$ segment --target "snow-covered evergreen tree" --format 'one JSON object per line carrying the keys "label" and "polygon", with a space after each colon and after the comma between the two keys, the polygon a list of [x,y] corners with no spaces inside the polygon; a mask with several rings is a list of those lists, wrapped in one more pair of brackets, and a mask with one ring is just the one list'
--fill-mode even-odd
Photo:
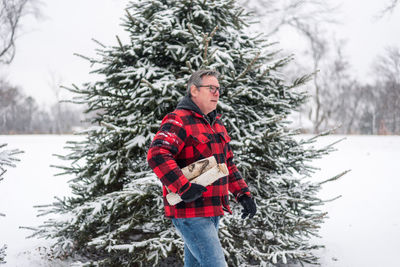
{"label": "snow-covered evergreen tree", "polygon": [[76,255],[88,257],[81,265],[108,266],[153,266],[169,260],[181,260],[183,245],[169,220],[163,217],[162,191],[160,182],[146,164],[146,154],[148,147],[164,116],[173,110],[181,97],[185,95],[187,81],[193,71],[203,68],[215,69],[221,73],[220,83],[228,92],[220,98],[218,107],[232,140],[231,144],[236,157],[236,162],[256,200],[259,212],[252,221],[240,220],[240,206],[235,204],[235,216],[225,215],[221,224],[220,235],[229,266],[266,266],[289,261],[318,262],[311,250],[319,246],[310,243],[309,238],[316,234],[326,214],[317,209],[324,202],[316,196],[321,184],[305,180],[314,170],[307,162],[329,152],[332,148],[315,149],[309,145],[314,139],[297,141],[294,136],[298,133],[287,128],[286,116],[307,100],[306,93],[297,93],[292,89],[305,83],[311,76],[306,75],[292,82],[287,81],[280,71],[292,58],[280,58],[274,47],[261,36],[250,36],[247,26],[252,20],[233,0],[146,0],[129,2],[123,24],[131,39],[125,44],[118,39],[118,45],[110,47],[101,45],[97,58],[89,59],[97,68],[93,72],[101,77],[98,81],[71,88],[77,95],[75,102],[89,105],[88,112],[97,112],[91,128],[84,132],[85,141],[68,143],[71,153],[61,157],[73,163],[59,167],[74,177],[70,184],[74,196],[61,199],[41,210],[42,214],[63,215],[56,219],[48,219],[33,235],[55,239],[54,249],[58,255]]}
{"label": "snow-covered evergreen tree", "polygon": [[[0,144],[0,182],[4,179],[3,175],[4,175],[6,171],[6,167],[13,167],[17,166],[13,163],[20,160],[14,156],[23,152],[17,149],[9,150],[3,150],[6,145],[7,147],[7,144]],[[2,264],[6,263],[5,261],[6,251],[5,253],[7,246],[3,244],[0,248],[0,264]],[[4,214],[0,213],[0,216],[5,216]]]}

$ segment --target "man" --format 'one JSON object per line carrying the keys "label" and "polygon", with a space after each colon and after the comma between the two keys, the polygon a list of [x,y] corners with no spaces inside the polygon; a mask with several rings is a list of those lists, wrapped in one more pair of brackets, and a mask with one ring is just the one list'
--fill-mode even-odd
{"label": "man", "polygon": [[[216,113],[216,109],[219,98],[222,93],[218,80],[219,72],[207,70],[201,70],[192,74],[187,85],[187,94],[179,103],[174,111],[166,115],[162,121],[160,129],[155,136],[148,152],[147,160],[149,165],[160,179],[163,185],[164,206],[166,216],[171,218],[174,225],[184,240],[185,266],[202,266],[213,267],[226,266],[224,255],[218,236],[218,226],[220,217],[227,211],[231,213],[228,201],[229,190],[244,207],[242,219],[248,215],[251,219],[256,212],[256,206],[252,198],[247,185],[233,162],[233,155],[229,144],[230,138],[220,119],[221,115]],[[183,174],[181,169],[199,160],[212,156],[214,156],[218,164],[226,163],[230,175],[221,178],[207,187],[190,182]],[[179,194],[183,201],[171,207],[166,198],[168,191]]]}

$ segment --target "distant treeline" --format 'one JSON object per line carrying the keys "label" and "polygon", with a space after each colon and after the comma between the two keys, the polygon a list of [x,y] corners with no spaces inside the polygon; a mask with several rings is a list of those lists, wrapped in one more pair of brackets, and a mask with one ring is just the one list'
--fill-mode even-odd
{"label": "distant treeline", "polygon": [[[303,133],[314,133],[326,130],[341,125],[335,132],[339,134],[373,134],[382,135],[400,134],[400,84],[396,75],[383,75],[382,70],[375,72],[379,78],[373,83],[363,85],[359,82],[342,73],[334,71],[316,78],[322,82],[320,97],[322,104],[319,112],[324,115],[318,124],[319,131],[315,130],[316,121],[312,121],[312,115],[315,110],[312,100],[301,110],[299,116],[293,117],[294,121],[292,127],[299,126]],[[18,87],[12,86],[8,82],[0,81],[0,134],[68,134],[87,127],[90,116],[83,113],[83,107],[69,103],[56,103],[46,110],[39,106],[34,98],[24,95]],[[346,68],[340,68],[342,72]]]}
{"label": "distant treeline", "polygon": [[320,71],[305,87],[312,87],[310,100],[302,108],[294,118],[294,122],[307,133],[318,133],[340,126],[335,132],[341,134],[360,134],[389,135],[400,134],[400,49],[396,47],[388,47],[383,55],[377,56],[371,68],[370,81],[365,81],[355,78],[348,62],[341,52],[339,46],[337,55],[332,59],[327,57],[324,62],[320,61]]}
{"label": "distant treeline", "polygon": [[46,110],[41,107],[39,107],[35,99],[30,96],[26,96],[19,88],[8,83],[0,80],[0,134],[59,134],[70,133],[79,128],[85,127],[83,112],[76,107],[69,103],[57,103],[53,105]]}

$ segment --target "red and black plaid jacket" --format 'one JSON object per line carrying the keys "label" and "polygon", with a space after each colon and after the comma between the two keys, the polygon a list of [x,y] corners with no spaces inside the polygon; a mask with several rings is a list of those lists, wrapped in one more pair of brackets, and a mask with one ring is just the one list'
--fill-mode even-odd
{"label": "red and black plaid jacket", "polygon": [[[215,110],[210,124],[208,116],[204,116],[199,109],[189,97],[185,97],[178,105],[176,110],[166,115],[162,121],[160,129],[156,134],[149,148],[147,158],[149,165],[160,179],[163,185],[163,191],[165,214],[168,217],[180,218],[201,217],[218,216],[224,214],[223,210],[232,213],[228,201],[228,190],[237,198],[244,194],[250,195],[247,185],[233,162],[233,155],[229,143],[230,139],[225,128],[220,120],[221,115],[216,115]],[[229,176],[223,177],[207,187],[207,191],[201,197],[190,203],[181,202],[173,206],[169,205],[166,199],[167,192],[166,187],[171,191],[180,195],[187,191],[191,184],[188,180],[182,173],[181,168],[199,160],[212,155],[216,158],[217,163],[226,163],[229,171]]]}

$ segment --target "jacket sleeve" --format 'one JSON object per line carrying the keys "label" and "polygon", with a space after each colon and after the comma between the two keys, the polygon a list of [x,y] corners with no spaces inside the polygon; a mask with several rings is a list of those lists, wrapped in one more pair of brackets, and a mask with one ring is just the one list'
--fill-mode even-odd
{"label": "jacket sleeve", "polygon": [[227,161],[227,165],[229,172],[228,181],[229,191],[235,196],[236,200],[241,196],[245,194],[251,197],[251,195],[247,185],[237,168],[233,161],[233,153],[232,151],[229,143],[226,144],[227,148],[227,152],[226,157]]}
{"label": "jacket sleeve", "polygon": [[183,149],[186,137],[187,137],[182,121],[177,115],[170,113],[164,117],[159,130],[156,134],[152,142],[148,151],[147,158],[148,163],[162,183],[165,186],[171,191],[180,195],[187,191],[190,187],[190,183],[184,175],[175,160],[175,156]]}

